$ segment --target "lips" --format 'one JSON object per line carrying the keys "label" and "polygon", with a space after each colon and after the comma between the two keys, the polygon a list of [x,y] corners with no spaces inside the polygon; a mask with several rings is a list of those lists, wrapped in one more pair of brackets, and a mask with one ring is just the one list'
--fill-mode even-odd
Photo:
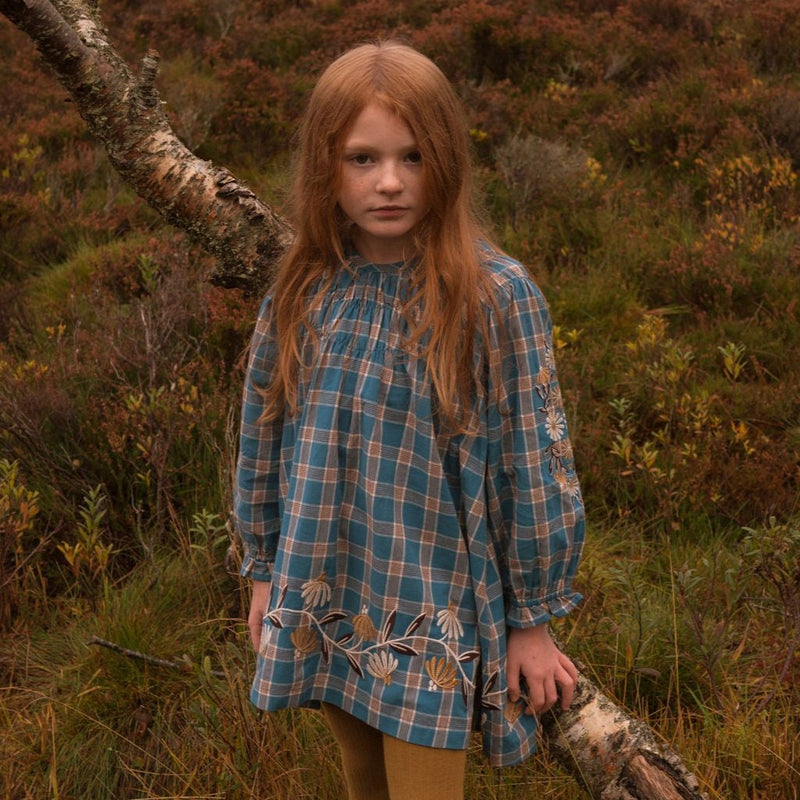
{"label": "lips", "polygon": [[381,206],[383,207],[378,207],[371,210],[372,214],[379,217],[394,217],[402,215],[408,211],[407,207],[397,206]]}

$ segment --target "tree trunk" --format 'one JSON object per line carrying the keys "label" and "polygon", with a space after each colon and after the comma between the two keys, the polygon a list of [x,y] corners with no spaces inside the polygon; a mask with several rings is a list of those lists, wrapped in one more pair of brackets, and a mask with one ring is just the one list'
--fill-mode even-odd
{"label": "tree trunk", "polygon": [[547,713],[541,720],[545,741],[550,753],[580,782],[595,800],[700,800],[707,797],[700,792],[697,778],[687,770],[680,757],[659,740],[651,729],[616,705],[581,673],[571,707],[565,711],[559,709]]}
{"label": "tree trunk", "polygon": [[92,135],[102,142],[114,167],[136,192],[167,220],[188,233],[216,258],[218,264],[210,278],[217,285],[242,288],[250,292],[261,292],[272,277],[276,261],[292,239],[287,224],[229,172],[193,155],[173,133],[154,85],[158,67],[158,53],[151,51],[143,58],[138,75],[134,75],[112,47],[96,13],[75,0],[0,0],[0,11],[32,39],[75,102]]}
{"label": "tree trunk", "polygon": [[[154,87],[159,57],[153,50],[145,56],[136,77],[112,47],[95,11],[75,0],[0,0],[0,11],[32,39],[75,102],[92,135],[103,143],[115,168],[137,193],[174,225],[186,231],[217,259],[218,265],[210,280],[219,285],[259,292],[270,282],[276,261],[291,240],[291,232],[284,221],[230,173],[194,156],[174,135]],[[571,709],[548,713],[542,721],[546,742],[556,757],[594,797],[603,800],[701,800],[697,780],[687,770],[678,756],[659,743],[652,731],[614,704],[582,676]]]}

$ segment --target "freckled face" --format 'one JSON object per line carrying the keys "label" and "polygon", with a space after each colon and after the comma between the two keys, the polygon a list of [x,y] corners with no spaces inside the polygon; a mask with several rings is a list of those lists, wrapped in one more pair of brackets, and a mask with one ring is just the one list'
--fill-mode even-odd
{"label": "freckled face", "polygon": [[361,256],[375,263],[390,263],[400,261],[412,255],[414,228],[428,211],[424,182],[424,171],[416,139],[404,120],[375,103],[365,107],[356,118],[345,140],[342,159],[338,204],[347,217],[354,223],[353,243]]}

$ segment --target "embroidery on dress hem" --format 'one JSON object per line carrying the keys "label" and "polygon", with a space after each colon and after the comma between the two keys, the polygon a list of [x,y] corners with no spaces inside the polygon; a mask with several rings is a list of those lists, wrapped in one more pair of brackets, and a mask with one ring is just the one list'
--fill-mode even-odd
{"label": "embroidery on dress hem", "polygon": [[[429,679],[428,690],[451,690],[460,685],[463,700],[467,702],[470,687],[475,687],[463,665],[480,657],[477,649],[459,649],[458,640],[465,632],[453,602],[436,614],[435,621],[442,634],[440,638],[419,633],[419,629],[429,616],[423,612],[412,620],[400,636],[394,633],[398,610],[394,609],[387,615],[379,632],[369,614],[368,605],[362,604],[360,613],[351,618],[352,629],[333,639],[324,628],[332,622],[345,620],[351,615],[339,610],[330,610],[318,617],[332,597],[332,589],[324,572],[301,585],[302,610],[283,609],[288,586],[281,587],[276,607],[266,614],[265,620],[277,629],[285,627],[284,618],[287,614],[300,617],[300,623],[290,632],[290,640],[295,650],[295,660],[319,651],[326,664],[335,651],[344,655],[351,669],[361,678],[366,677],[362,660],[366,659],[366,673],[390,686],[400,663],[396,655],[419,656],[422,644],[441,648],[443,655],[430,657],[423,663]],[[496,678],[497,672],[485,685],[481,703],[488,708],[500,708],[486,699]],[[269,637],[269,628],[265,634],[265,645]]]}

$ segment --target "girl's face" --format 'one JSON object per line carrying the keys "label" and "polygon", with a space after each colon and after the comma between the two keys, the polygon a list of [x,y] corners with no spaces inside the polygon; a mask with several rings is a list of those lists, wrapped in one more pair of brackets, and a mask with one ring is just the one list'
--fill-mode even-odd
{"label": "girl's face", "polygon": [[345,215],[354,223],[353,242],[360,255],[372,263],[390,263],[404,260],[412,255],[414,228],[427,212],[424,171],[416,139],[404,120],[376,103],[365,107],[356,118],[344,142],[338,203]]}

